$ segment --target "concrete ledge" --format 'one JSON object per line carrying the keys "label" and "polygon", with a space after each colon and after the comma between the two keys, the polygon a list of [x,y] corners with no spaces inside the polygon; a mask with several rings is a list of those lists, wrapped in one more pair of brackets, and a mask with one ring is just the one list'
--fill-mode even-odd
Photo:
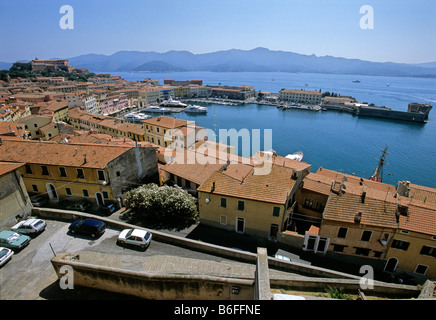
{"label": "concrete ledge", "polygon": [[[124,294],[135,296],[146,299],[157,300],[194,300],[198,299],[207,300],[251,300],[253,296],[254,292],[253,280],[239,279],[199,275],[187,275],[173,274],[151,273],[128,270],[80,262],[80,258],[76,259],[70,259],[70,254],[59,254],[50,260],[60,281],[64,281],[69,285],[75,285],[99,289]],[[65,266],[69,266],[73,271],[72,275],[64,271]],[[67,276],[66,280],[62,279]]]}
{"label": "concrete ledge", "polygon": [[310,291],[318,291],[323,292],[328,286],[336,288],[343,288],[346,292],[353,293],[358,293],[358,289],[368,295],[374,295],[397,298],[414,298],[418,296],[420,292],[417,286],[393,284],[376,281],[374,281],[374,285],[372,289],[362,289],[359,280],[347,279],[337,279],[319,278],[295,276],[284,277],[274,276],[270,276],[270,284],[272,288],[288,288],[293,290]]}

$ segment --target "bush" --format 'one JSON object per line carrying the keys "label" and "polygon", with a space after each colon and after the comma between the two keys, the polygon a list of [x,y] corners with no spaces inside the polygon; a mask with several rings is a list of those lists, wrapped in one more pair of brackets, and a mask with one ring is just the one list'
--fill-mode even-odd
{"label": "bush", "polygon": [[166,218],[171,217],[187,219],[193,219],[198,215],[195,200],[192,196],[181,188],[177,186],[172,187],[168,186],[164,186],[160,187],[155,184],[147,184],[126,192],[126,198],[130,207],[139,213],[139,212],[147,217],[162,218]]}

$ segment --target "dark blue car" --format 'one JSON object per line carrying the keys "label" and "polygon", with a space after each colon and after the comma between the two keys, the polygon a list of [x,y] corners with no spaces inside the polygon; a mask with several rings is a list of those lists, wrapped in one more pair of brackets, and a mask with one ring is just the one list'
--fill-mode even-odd
{"label": "dark blue car", "polygon": [[101,236],[104,232],[107,226],[104,222],[97,219],[89,218],[84,218],[74,221],[69,227],[69,231],[74,234],[78,233],[91,236],[93,238],[95,238]]}

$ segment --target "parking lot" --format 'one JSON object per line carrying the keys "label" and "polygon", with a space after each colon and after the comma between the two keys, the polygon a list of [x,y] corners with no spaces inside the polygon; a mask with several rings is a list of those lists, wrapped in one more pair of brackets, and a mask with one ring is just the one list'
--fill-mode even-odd
{"label": "parking lot", "polygon": [[[11,260],[0,269],[0,300],[64,299],[74,297],[80,299],[87,298],[93,294],[92,290],[82,288],[72,293],[59,289],[57,276],[49,260],[54,256],[53,252],[57,253],[76,253],[80,252],[88,257],[92,256],[101,257],[106,253],[118,256],[118,260],[125,266],[131,269],[142,267],[148,261],[152,264],[173,260],[183,264],[183,259],[196,259],[218,263],[226,259],[202,253],[155,241],[146,249],[138,249],[119,245],[116,241],[120,230],[108,228],[100,238],[94,239],[79,235],[74,235],[67,231],[70,223],[52,220],[46,220],[47,228],[40,234],[32,237],[29,245],[20,251],[15,253]],[[105,292],[103,297],[110,298],[112,294]],[[235,262],[229,260],[226,262],[237,266]],[[100,292],[96,292],[94,298],[98,298]],[[85,291],[83,296],[79,296],[81,291]],[[112,295],[116,298],[120,298],[120,295]]]}

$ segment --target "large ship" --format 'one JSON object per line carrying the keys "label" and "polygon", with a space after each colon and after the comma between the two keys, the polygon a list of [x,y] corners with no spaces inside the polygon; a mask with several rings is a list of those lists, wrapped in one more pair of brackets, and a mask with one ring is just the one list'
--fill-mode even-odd
{"label": "large ship", "polygon": [[172,100],[171,96],[169,99],[164,101],[161,103],[160,104],[161,107],[170,108],[184,108],[188,107],[188,105],[179,101],[175,100]]}
{"label": "large ship", "polygon": [[362,105],[357,108],[356,113],[357,116],[374,117],[382,118],[415,122],[423,123],[427,123],[429,113],[432,109],[432,105],[428,104],[420,103],[409,103],[408,107],[408,111],[401,111],[393,110],[385,106],[381,107],[371,106]]}

